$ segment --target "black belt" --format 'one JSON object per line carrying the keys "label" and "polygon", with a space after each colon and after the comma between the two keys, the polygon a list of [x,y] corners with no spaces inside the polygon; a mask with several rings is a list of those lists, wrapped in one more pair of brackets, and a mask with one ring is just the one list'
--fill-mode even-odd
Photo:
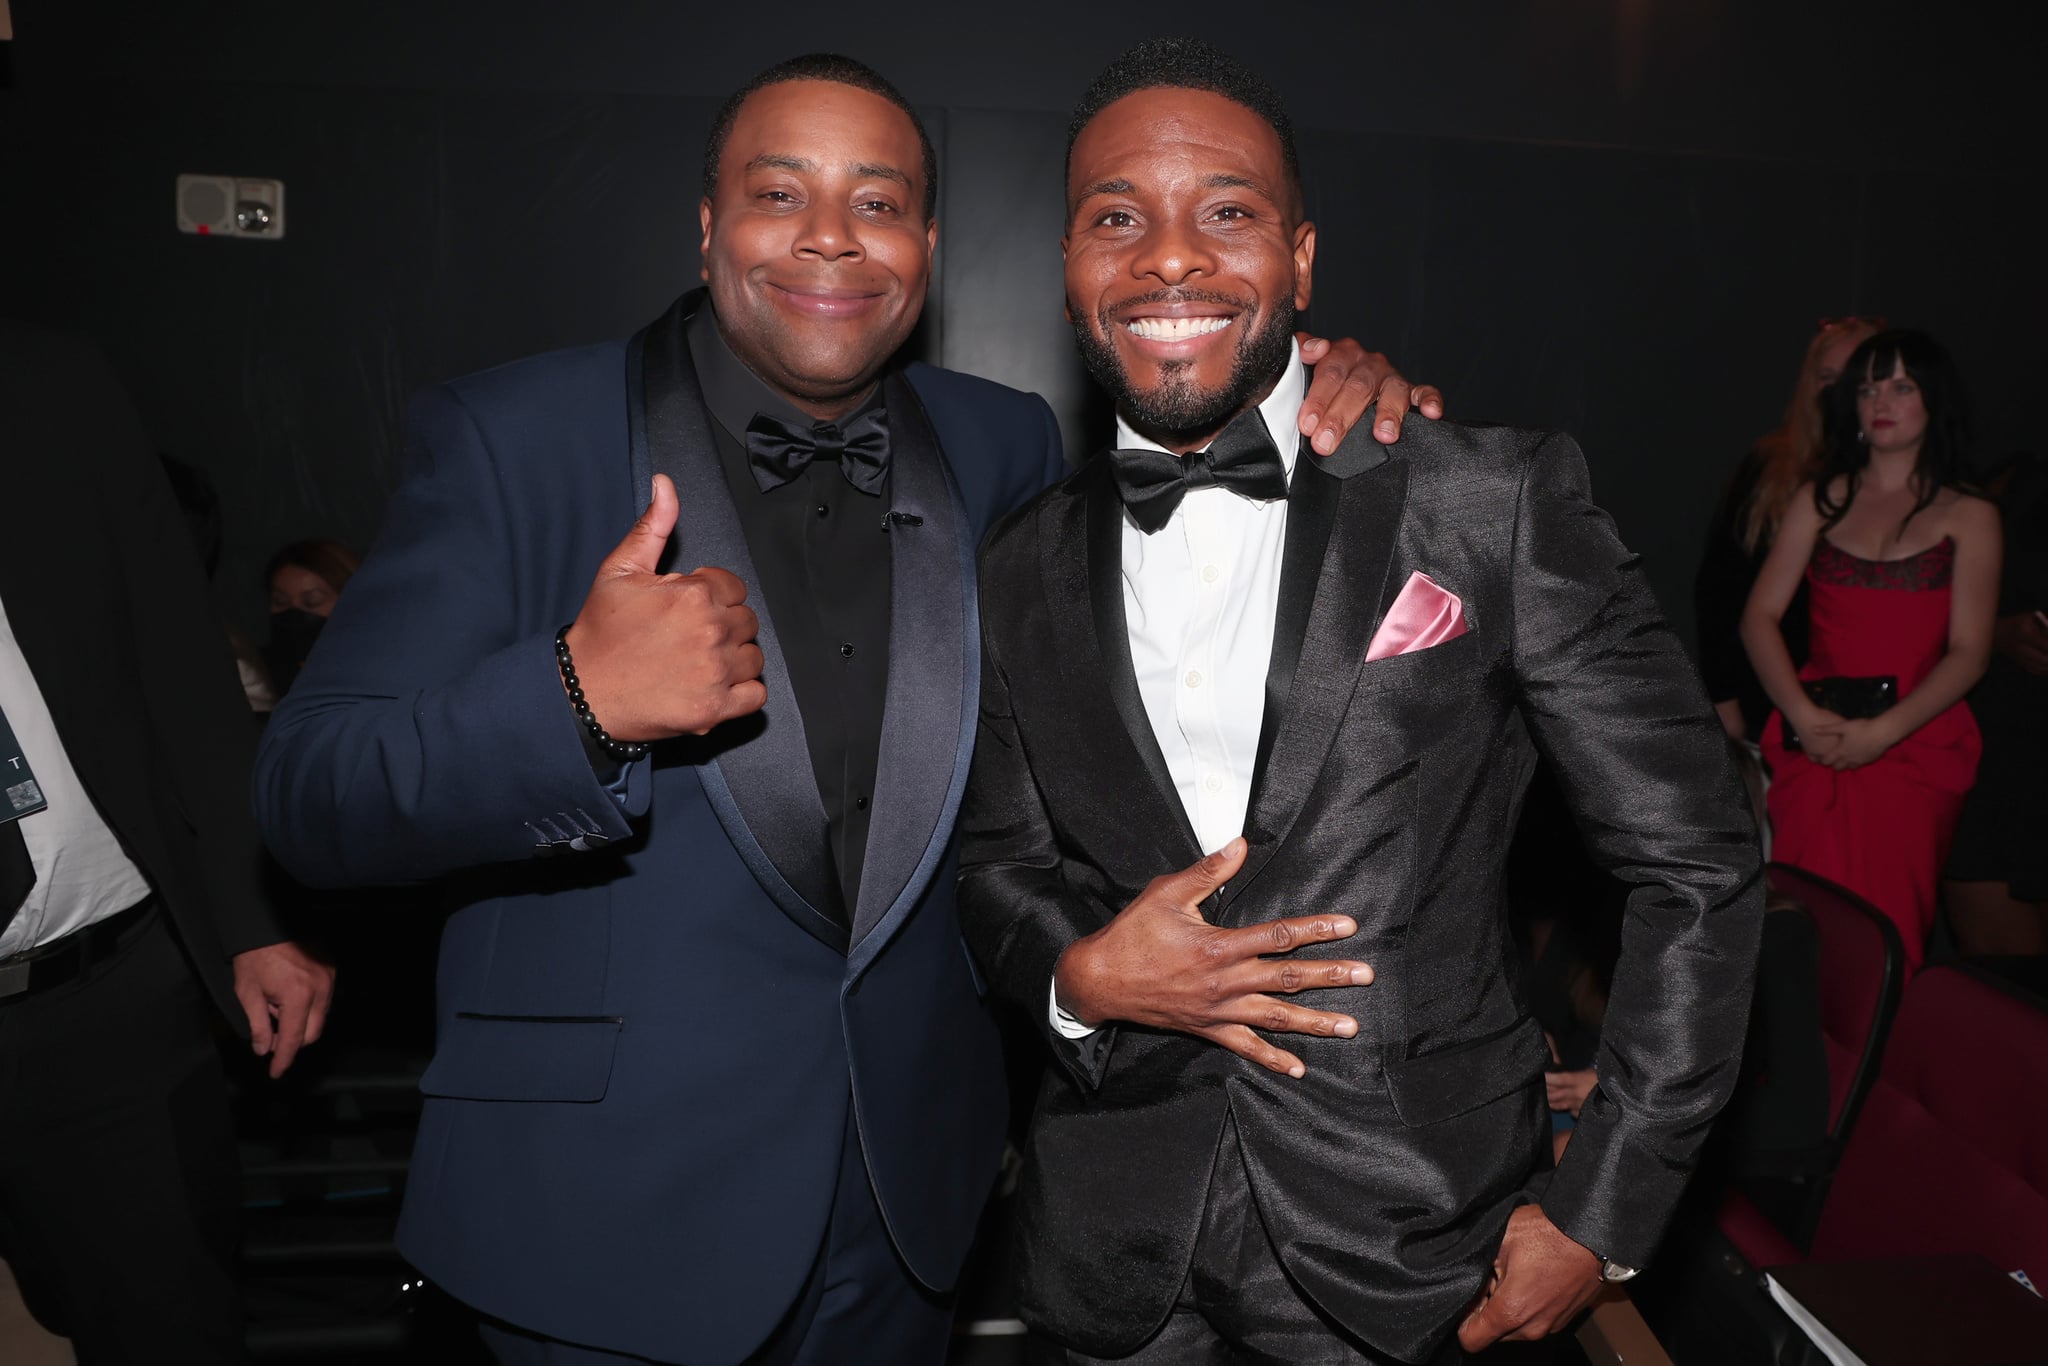
{"label": "black belt", "polygon": [[129,908],[33,949],[0,960],[0,1008],[75,979],[95,964],[115,955],[146,923],[159,903],[154,893]]}

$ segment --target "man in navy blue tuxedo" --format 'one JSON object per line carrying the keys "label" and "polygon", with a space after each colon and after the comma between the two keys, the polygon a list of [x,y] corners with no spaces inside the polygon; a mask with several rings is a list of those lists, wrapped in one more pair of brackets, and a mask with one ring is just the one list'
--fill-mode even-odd
{"label": "man in navy blue tuxedo", "polygon": [[[457,899],[439,960],[439,1039],[400,1234],[402,1251],[430,1277],[487,1316],[492,1347],[508,1362],[934,1363],[945,1355],[952,1287],[995,1172],[1004,1132],[1003,1063],[953,908],[954,824],[975,732],[980,650],[973,553],[988,526],[1064,472],[1057,427],[1044,400],[961,374],[891,362],[922,310],[936,233],[934,152],[903,96],[857,62],[816,56],[770,69],[727,103],[707,150],[703,289],[629,340],[526,360],[426,390],[411,412],[410,468],[380,539],[266,735],[257,782],[258,811],[279,858],[310,884],[445,879]],[[1371,398],[1382,364],[1350,349],[1317,380],[1324,420],[1346,428]],[[1407,389],[1393,376],[1380,412],[1399,421]]]}

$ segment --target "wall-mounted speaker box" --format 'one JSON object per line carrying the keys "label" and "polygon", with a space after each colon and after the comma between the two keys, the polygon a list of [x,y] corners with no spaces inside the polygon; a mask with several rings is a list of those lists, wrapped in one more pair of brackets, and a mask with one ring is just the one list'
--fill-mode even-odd
{"label": "wall-mounted speaker box", "polygon": [[180,174],[176,186],[176,221],[180,232],[192,235],[280,240],[284,234],[284,186],[279,180],[196,174]]}

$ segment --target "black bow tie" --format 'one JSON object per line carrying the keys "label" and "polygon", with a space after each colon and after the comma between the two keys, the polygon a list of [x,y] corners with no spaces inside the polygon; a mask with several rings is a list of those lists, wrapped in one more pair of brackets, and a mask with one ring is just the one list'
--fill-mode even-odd
{"label": "black bow tie", "polygon": [[886,408],[875,406],[857,415],[844,429],[829,421],[802,428],[766,414],[756,414],[746,428],[745,443],[753,476],[764,494],[793,480],[817,458],[837,458],[842,474],[855,489],[871,496],[882,496],[887,474],[889,450]]}
{"label": "black bow tie", "polygon": [[1258,409],[1248,409],[1233,419],[1206,450],[1182,456],[1149,448],[1119,448],[1112,454],[1113,474],[1126,508],[1136,525],[1148,535],[1162,528],[1190,489],[1220,486],[1251,500],[1285,499],[1288,493],[1287,471]]}

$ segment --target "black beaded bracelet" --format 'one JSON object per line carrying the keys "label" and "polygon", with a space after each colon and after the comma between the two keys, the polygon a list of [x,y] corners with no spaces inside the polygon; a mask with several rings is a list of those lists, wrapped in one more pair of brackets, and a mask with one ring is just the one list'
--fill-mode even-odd
{"label": "black beaded bracelet", "polygon": [[638,760],[648,752],[648,743],[619,741],[610,735],[597,720],[588,704],[578,678],[566,637],[569,626],[565,625],[556,632],[555,649],[560,674],[575,713],[602,751],[613,760],[623,763]]}

